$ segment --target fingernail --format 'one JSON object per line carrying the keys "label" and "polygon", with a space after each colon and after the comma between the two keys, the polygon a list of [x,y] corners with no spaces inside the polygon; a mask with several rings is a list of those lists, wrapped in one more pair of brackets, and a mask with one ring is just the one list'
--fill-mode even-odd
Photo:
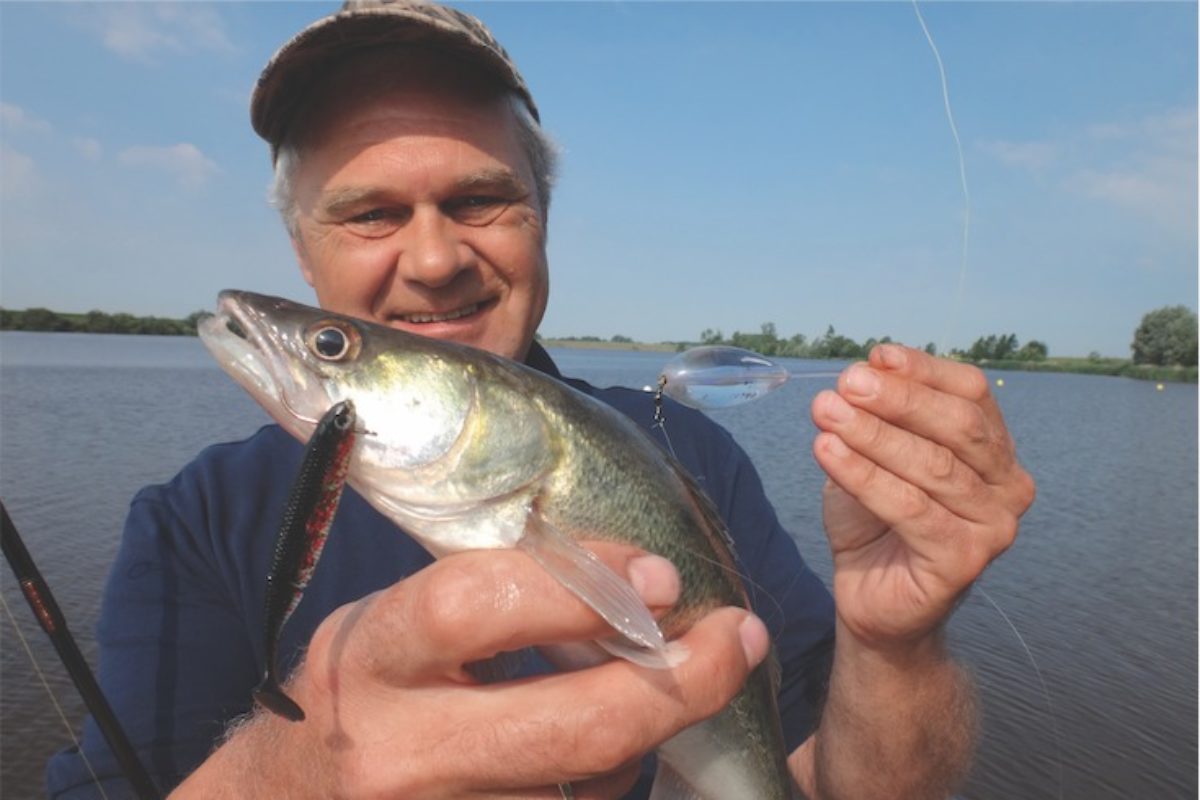
{"label": "fingernail", "polygon": [[849,392],[860,397],[869,397],[874,395],[878,392],[880,384],[878,376],[868,367],[857,364],[846,373],[846,387]]}
{"label": "fingernail", "polygon": [[671,606],[678,600],[680,591],[679,573],[670,561],[657,555],[649,554],[632,559],[627,566],[627,575],[632,586],[645,603],[649,606]]}
{"label": "fingernail", "polygon": [[907,362],[907,357],[902,348],[897,347],[893,345],[881,345],[879,352],[880,358],[884,366],[890,369],[899,369],[905,366]]}
{"label": "fingernail", "polygon": [[747,662],[753,668],[763,661],[767,654],[770,644],[769,634],[763,622],[755,615],[749,613],[739,626],[739,635]]}

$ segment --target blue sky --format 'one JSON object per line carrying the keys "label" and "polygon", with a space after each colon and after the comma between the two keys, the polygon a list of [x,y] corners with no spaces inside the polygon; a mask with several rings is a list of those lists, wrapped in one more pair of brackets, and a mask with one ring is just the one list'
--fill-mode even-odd
{"label": "blue sky", "polygon": [[[971,222],[964,291],[958,294],[964,205],[955,146],[944,112],[936,63],[910,3],[527,3],[458,4],[486,21],[518,62],[565,157],[550,224],[552,295],[543,335],[624,335],[648,341],[697,338],[703,328],[752,331],[771,321],[781,334],[819,335],[831,324],[855,340],[886,335],[918,345],[965,346],[982,334],[1011,332],[1047,342],[1053,355],[1124,355],[1142,314],[1159,306],[1197,302],[1197,12],[1195,3],[925,3],[921,9],[943,59],[966,163]],[[235,286],[311,301],[266,193],[270,158],[249,127],[246,103],[259,70],[277,46],[333,3],[0,3],[0,304],[180,316],[212,305],[218,289]]]}

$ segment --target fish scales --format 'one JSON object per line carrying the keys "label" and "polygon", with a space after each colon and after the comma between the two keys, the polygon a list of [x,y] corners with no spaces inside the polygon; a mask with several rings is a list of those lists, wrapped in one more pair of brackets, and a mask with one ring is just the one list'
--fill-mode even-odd
{"label": "fish scales", "polygon": [[[544,413],[569,433],[561,437],[565,443],[558,470],[548,479],[540,497],[539,509],[583,538],[612,539],[636,544],[673,562],[681,575],[681,596],[676,608],[661,624],[669,638],[688,626],[700,615],[723,605],[750,606],[732,555],[723,541],[723,522],[687,473],[625,416],[606,408],[599,425],[594,411],[556,397],[557,403],[542,403]],[[666,473],[674,473],[680,480],[664,484],[662,477]],[[612,441],[622,441],[623,447],[613,448]]]}
{"label": "fish scales", "polygon": [[[562,457],[564,466],[546,488],[542,498],[553,498],[553,505],[544,502],[540,509],[567,521],[584,538],[611,538],[636,544],[673,562],[680,573],[681,598],[661,624],[668,639],[676,636],[709,611],[728,604],[749,608],[749,601],[732,556],[725,543],[724,525],[711,503],[682,468],[654,442],[635,428],[636,436],[620,433],[627,447],[612,449],[615,430],[597,435],[592,416],[585,420],[564,418],[583,412],[576,404],[554,404],[553,409],[567,408],[561,423],[579,435],[563,437],[571,443]],[[755,768],[765,774],[787,772],[781,726],[777,724],[775,667],[770,659],[760,665],[727,709],[710,724],[714,728],[725,727],[724,737],[749,737],[744,752],[762,759]],[[666,487],[675,491],[675,496],[665,496],[661,473],[671,469],[681,480]],[[616,428],[636,427],[621,414],[604,415]],[[590,475],[589,481],[577,481],[579,475]]]}
{"label": "fish scales", "polygon": [[[338,400],[353,399],[364,432],[354,447],[348,480],[364,498],[438,556],[465,549],[511,547],[527,549],[556,579],[603,615],[624,639],[597,643],[634,661],[663,647],[658,627],[630,587],[587,552],[578,541],[596,539],[629,542],[670,559],[680,571],[681,599],[661,624],[669,640],[716,606],[748,604],[723,524],[711,503],[678,464],[633,422],[612,408],[523,365],[461,345],[429,339],[282,300],[241,292],[222,293],[217,316],[201,324],[201,337],[219,361],[283,427],[303,441],[322,411]],[[725,710],[669,739],[658,749],[660,772],[653,797],[716,800],[793,798],[795,789],[788,773],[770,657]]]}

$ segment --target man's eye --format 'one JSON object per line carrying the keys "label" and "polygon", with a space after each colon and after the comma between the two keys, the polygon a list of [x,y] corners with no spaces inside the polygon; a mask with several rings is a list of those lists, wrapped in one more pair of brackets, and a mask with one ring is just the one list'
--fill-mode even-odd
{"label": "man's eye", "polygon": [[504,199],[492,196],[471,196],[460,199],[461,204],[466,207],[489,207],[498,204],[507,203]]}
{"label": "man's eye", "polygon": [[353,216],[350,221],[356,223],[369,223],[380,222],[388,218],[388,212],[382,209],[375,209]]}
{"label": "man's eye", "polygon": [[379,237],[387,235],[405,223],[406,215],[402,210],[386,208],[377,208],[349,216],[344,223],[349,229],[362,236],[371,237]]}
{"label": "man's eye", "polygon": [[470,225],[486,225],[494,221],[512,204],[513,200],[497,196],[481,195],[471,195],[453,199],[443,205],[444,211],[458,222]]}

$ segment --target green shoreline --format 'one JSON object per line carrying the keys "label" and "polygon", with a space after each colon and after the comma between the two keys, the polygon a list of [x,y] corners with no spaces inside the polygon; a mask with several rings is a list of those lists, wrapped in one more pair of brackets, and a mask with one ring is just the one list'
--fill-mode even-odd
{"label": "green shoreline", "polygon": [[1131,360],[1107,358],[1096,359],[1063,357],[1050,357],[1043,361],[1013,361],[1003,360],[974,362],[982,369],[1035,372],[1053,372],[1113,376],[1148,381],[1186,383],[1197,383],[1198,367],[1160,366],[1148,364],[1134,364]]}
{"label": "green shoreline", "polygon": [[626,342],[597,341],[573,339],[538,338],[539,343],[548,348],[580,349],[585,350],[637,351],[674,353],[695,345],[695,343],[662,342],[658,343]]}
{"label": "green shoreline", "polygon": [[[16,311],[0,308],[0,330],[43,332],[108,333],[132,335],[162,335],[195,336],[195,319],[204,312],[197,312],[184,319],[156,317],[138,317],[128,314],[109,314],[94,311],[86,314],[57,312],[41,309]],[[1108,358],[1049,357],[1042,360],[983,360],[973,363],[984,369],[1036,372],[1051,372],[1102,375],[1160,382],[1197,383],[1197,367],[1159,366],[1147,364],[1135,364],[1129,359]],[[695,342],[665,342],[653,343],[575,338],[538,338],[545,347],[591,350],[674,353],[699,344]],[[28,311],[33,311],[34,320],[29,318]]]}
{"label": "green shoreline", "polygon": [[[1145,364],[1134,364],[1130,359],[1069,357],[1049,357],[1041,361],[999,360],[963,361],[990,370],[1084,374],[1124,377],[1138,380],[1183,383],[1197,383],[1198,367],[1160,366]],[[583,341],[575,339],[544,338],[538,341],[545,347],[570,349],[674,353],[699,344],[692,342],[662,342],[658,343]],[[847,359],[806,359],[811,360],[848,360]]]}

